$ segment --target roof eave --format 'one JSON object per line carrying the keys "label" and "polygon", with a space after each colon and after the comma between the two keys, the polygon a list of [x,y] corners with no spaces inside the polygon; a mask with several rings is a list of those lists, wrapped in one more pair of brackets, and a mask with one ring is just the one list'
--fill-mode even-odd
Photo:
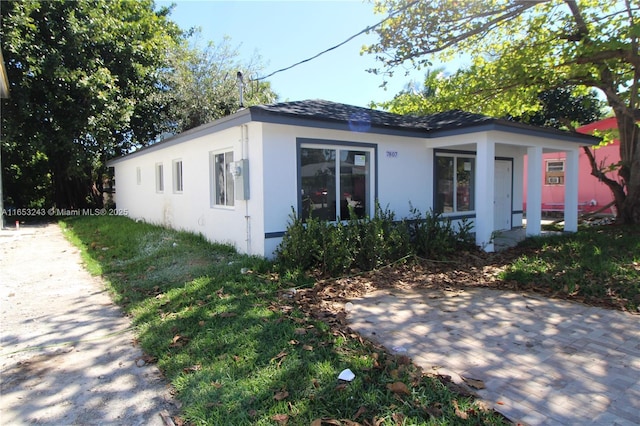
{"label": "roof eave", "polygon": [[325,129],[338,130],[359,133],[370,133],[424,138],[426,135],[426,130],[415,128],[405,128],[396,126],[364,125],[354,125],[342,120],[335,120],[324,118],[317,118],[310,116],[299,116],[294,114],[269,111],[256,109],[252,111],[252,120],[265,123],[287,125]]}
{"label": "roof eave", "polygon": [[574,132],[563,131],[557,129],[533,126],[522,123],[513,122],[495,119],[495,120],[480,124],[473,124],[465,126],[459,126],[455,128],[435,130],[428,132],[427,137],[431,138],[457,135],[487,131],[502,131],[524,135],[551,138],[586,145],[598,145],[602,139],[597,137]]}
{"label": "roof eave", "polygon": [[432,138],[458,135],[488,131],[502,131],[532,136],[552,138],[588,146],[600,144],[600,139],[594,136],[548,128],[539,127],[500,119],[491,119],[478,123],[458,124],[451,128],[433,129],[424,126],[367,124],[363,123],[352,123],[348,121],[318,116],[297,114],[293,112],[267,110],[258,106],[253,106],[179,134],[157,143],[142,148],[132,153],[110,160],[106,163],[111,166],[123,160],[135,157],[142,154],[178,144],[184,141],[252,122],[257,122],[336,130],[359,133],[370,133],[395,136],[422,138]]}
{"label": "roof eave", "polygon": [[252,120],[250,109],[243,109],[233,114],[202,125],[173,136],[161,141],[141,148],[133,152],[112,159],[107,161],[107,166],[110,167],[126,159],[136,158],[136,156],[151,152],[178,144],[186,140],[192,139],[208,135],[208,134],[228,129],[239,125],[246,124]]}

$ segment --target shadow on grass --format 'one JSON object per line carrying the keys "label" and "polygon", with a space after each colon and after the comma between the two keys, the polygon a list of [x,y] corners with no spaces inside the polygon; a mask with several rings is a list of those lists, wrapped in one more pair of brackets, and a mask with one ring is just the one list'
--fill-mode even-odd
{"label": "shadow on grass", "polygon": [[514,281],[524,284],[533,284],[537,286],[547,288],[558,295],[566,295],[588,303],[612,305],[636,312],[640,304],[640,226],[621,226],[609,225],[600,227],[580,230],[576,234],[539,237],[526,240],[519,246],[525,252],[512,261],[499,277],[506,281]]}
{"label": "shadow on grass", "polygon": [[[177,396],[182,402],[183,420],[195,424],[271,424],[280,423],[308,425],[315,419],[347,419],[380,424],[395,424],[404,421],[408,424],[500,424],[504,420],[494,412],[481,410],[471,399],[455,395],[439,381],[400,358],[388,355],[373,346],[331,331],[326,324],[308,318],[280,295],[279,283],[271,278],[269,263],[260,258],[238,255],[231,247],[207,243],[203,237],[169,230],[119,217],[82,217],[65,221],[72,238],[81,248],[91,270],[102,274],[109,282],[115,298],[132,317],[139,332],[139,341],[149,356],[153,358],[175,388]],[[351,383],[337,381],[338,374],[347,367],[357,375]],[[389,390],[388,385],[397,382],[406,383],[406,393]]]}
{"label": "shadow on grass", "polygon": [[422,289],[418,291],[380,292],[354,301],[349,321],[351,327],[366,336],[377,339],[387,347],[403,345],[410,356],[426,369],[431,367],[447,369],[458,381],[463,376],[481,380],[485,386],[478,394],[512,420],[526,424],[640,424],[640,414],[637,390],[640,374],[640,331],[637,317],[627,313],[517,293],[478,288],[455,293],[444,289]]}

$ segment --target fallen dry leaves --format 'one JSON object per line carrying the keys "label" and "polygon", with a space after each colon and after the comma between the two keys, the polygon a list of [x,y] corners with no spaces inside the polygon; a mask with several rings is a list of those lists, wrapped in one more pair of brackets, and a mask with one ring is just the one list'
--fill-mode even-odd
{"label": "fallen dry leaves", "polygon": [[477,389],[485,389],[485,385],[483,381],[482,380],[461,376],[462,380],[469,386],[472,388]]}
{"label": "fallen dry leaves", "polygon": [[185,373],[189,373],[193,372],[200,371],[202,368],[200,364],[197,364],[183,368],[183,370]]}
{"label": "fallen dry leaves", "polygon": [[191,340],[187,337],[177,334],[172,338],[172,342],[169,346],[169,347],[174,348],[178,348],[183,346]]}
{"label": "fallen dry leaves", "polygon": [[400,381],[389,384],[387,384],[387,389],[388,389],[393,392],[400,395],[410,395],[410,392],[408,387],[405,383],[401,382],[398,382]]}
{"label": "fallen dry leaves", "polygon": [[289,396],[289,392],[285,390],[284,391],[280,391],[275,393],[273,397],[274,400],[279,401],[286,399]]}
{"label": "fallen dry leaves", "polygon": [[281,351],[281,352],[272,358],[271,358],[270,362],[278,361],[277,362],[277,367],[280,367],[281,364],[284,360],[287,355],[287,352],[283,351]]}
{"label": "fallen dry leaves", "polygon": [[460,410],[456,399],[452,400],[452,403],[454,407],[454,411],[457,417],[461,418],[461,419],[465,420],[468,418],[468,414],[467,413]]}
{"label": "fallen dry leaves", "polygon": [[271,419],[278,423],[282,425],[286,425],[289,419],[289,416],[286,414],[276,414],[271,417]]}
{"label": "fallen dry leaves", "polygon": [[367,411],[366,407],[362,406],[361,406],[355,414],[354,413],[353,419],[356,420],[363,414],[367,412]]}
{"label": "fallen dry leaves", "polygon": [[[544,286],[539,286],[534,283],[526,284],[498,279],[498,274],[522,255],[533,257],[537,252],[536,248],[516,247],[508,250],[492,253],[487,253],[482,251],[460,252],[457,256],[446,261],[419,259],[415,261],[335,279],[319,277],[313,288],[297,290],[291,297],[302,309],[316,318],[331,324],[344,323],[346,316],[344,306],[349,300],[362,297],[377,290],[390,288],[407,289],[421,288],[454,291],[461,291],[468,288],[480,287],[537,293],[546,296],[584,302],[580,296],[573,294],[560,294]],[[587,302],[592,305],[621,309],[620,301],[606,298],[596,298]]]}
{"label": "fallen dry leaves", "polygon": [[[334,335],[357,340],[371,347],[374,360],[374,368],[388,368],[392,377],[397,378],[409,372],[410,385],[397,380],[386,385],[387,389],[394,393],[398,399],[412,394],[409,386],[417,386],[426,374],[414,364],[409,357],[402,355],[394,356],[392,361],[387,357],[385,362],[380,361],[386,349],[371,342],[364,342],[361,336],[351,330],[346,321],[345,303],[352,299],[362,297],[371,292],[386,288],[398,288],[405,289],[414,288],[437,289],[453,292],[461,292],[468,287],[482,287],[504,288],[510,285],[501,283],[495,277],[509,261],[517,257],[518,253],[513,252],[509,253],[464,253],[459,259],[448,262],[420,261],[337,279],[319,279],[312,288],[302,289],[282,296],[282,305],[275,304],[270,306],[270,310],[287,313],[291,310],[290,303],[294,303],[309,316],[327,323],[331,328]],[[312,422],[312,426],[332,425],[355,425],[367,410],[362,406],[351,420],[339,419],[317,419]],[[453,383],[449,377],[432,374],[428,374],[438,379],[452,390],[462,396],[472,395],[468,388]],[[444,414],[441,403],[421,407],[427,416],[440,417]],[[479,379],[469,379],[467,385],[480,390],[485,384]],[[469,418],[469,413],[462,411],[455,400],[454,407],[456,415],[462,419]],[[405,419],[401,413],[395,413],[392,418],[396,424],[401,425]],[[309,330],[303,327],[298,327],[293,331],[296,336],[304,336]],[[385,420],[375,417],[363,424],[380,425]],[[286,355],[284,351],[272,359],[280,364]],[[335,391],[343,391],[349,385],[342,383],[335,386]],[[293,339],[288,342],[293,345],[301,344],[298,340]],[[392,369],[390,362],[395,365]]]}

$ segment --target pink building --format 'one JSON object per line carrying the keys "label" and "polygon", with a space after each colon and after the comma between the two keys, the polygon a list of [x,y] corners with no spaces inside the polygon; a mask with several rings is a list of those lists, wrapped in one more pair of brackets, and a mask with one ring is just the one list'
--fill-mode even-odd
{"label": "pink building", "polygon": [[[565,187],[564,182],[566,157],[565,152],[543,153],[542,188],[542,210],[543,214],[557,213],[562,214],[564,210],[564,199]],[[591,166],[585,153],[581,150],[579,156],[578,208],[580,213],[586,213],[596,211],[613,201],[613,196],[609,188],[595,177],[591,175]],[[611,165],[620,161],[620,153],[619,140],[615,140],[612,144],[591,150],[598,164]],[[607,130],[617,127],[615,116],[577,128],[578,133],[591,134],[596,130]],[[526,211],[527,189],[527,182],[525,178],[524,183],[523,210]],[[605,214],[616,214],[613,206],[601,212]],[[610,178],[617,179],[617,171],[606,173]],[[527,175],[527,160],[524,164],[525,176]]]}

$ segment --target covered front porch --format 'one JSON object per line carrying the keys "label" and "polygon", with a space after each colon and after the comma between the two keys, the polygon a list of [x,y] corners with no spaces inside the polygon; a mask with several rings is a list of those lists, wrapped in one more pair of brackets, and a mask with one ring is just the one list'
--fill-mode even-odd
{"label": "covered front porch", "polygon": [[[526,229],[527,220],[523,219],[522,226],[513,228],[509,230],[497,231],[494,234],[494,251],[502,251],[516,246],[530,236],[527,234]],[[537,236],[545,236],[558,235],[564,233],[559,231],[541,230]],[[554,223],[554,220],[543,219],[541,222],[541,228],[545,225]]]}
{"label": "covered front porch", "polygon": [[[578,228],[578,159],[581,146],[588,145],[583,136],[545,129],[518,128],[518,132],[504,130],[494,123],[490,128],[480,132],[470,132],[462,138],[458,134],[456,139],[438,138],[437,144],[430,145],[431,153],[437,171],[437,159],[447,153],[461,153],[474,158],[473,185],[473,207],[466,211],[442,211],[444,218],[473,220],[477,245],[487,251],[492,252],[525,238],[542,234],[543,153],[562,152],[566,158],[564,174],[565,198],[563,205],[564,232],[576,232]],[[527,226],[523,228],[523,202],[527,205]],[[460,188],[456,184],[454,176],[454,196],[460,197]],[[526,179],[528,188],[525,201],[523,192],[523,184]],[[438,194],[438,175],[434,187],[434,199]]]}

